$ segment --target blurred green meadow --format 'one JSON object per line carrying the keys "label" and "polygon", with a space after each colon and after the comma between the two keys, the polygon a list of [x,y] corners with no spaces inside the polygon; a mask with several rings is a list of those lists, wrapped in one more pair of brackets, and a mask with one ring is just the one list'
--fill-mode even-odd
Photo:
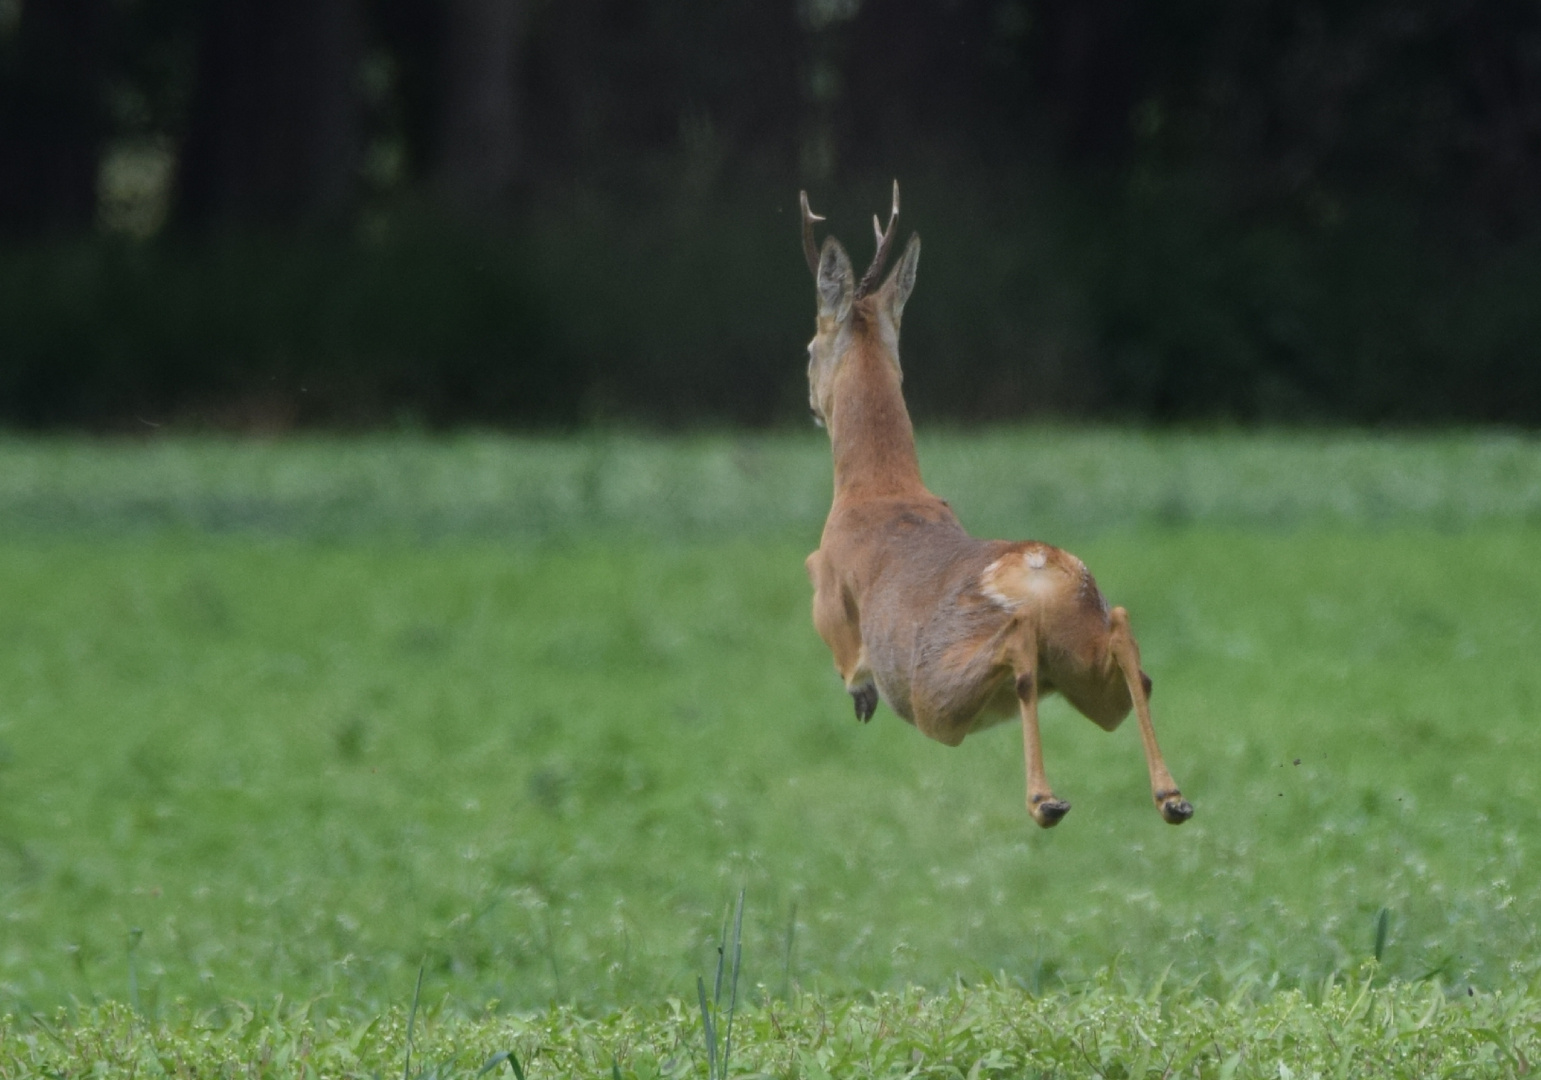
{"label": "blurred green meadow", "polygon": [[421,965],[424,997],[465,1015],[570,1002],[589,1009],[693,997],[696,976],[711,976],[729,905],[745,889],[743,992],[753,1000],[993,979],[1039,993],[1105,975],[1224,996],[1315,985],[1378,954],[1382,976],[1487,992],[1540,977],[1541,846],[1541,442],[1507,434],[1148,433],[1044,428],[921,435],[926,478],[975,532],[1042,539],[1074,549],[1135,620],[1164,751],[1197,816],[1181,829],[1162,824],[1150,802],[1136,731],[1101,732],[1056,700],[1044,712],[1049,778],[1075,808],[1057,830],[1040,832],[1025,815],[1020,739],[1011,725],[942,748],[882,709],[860,726],[809,621],[803,558],[816,544],[829,492],[828,446],[819,435],[311,438],[275,441],[18,439],[0,441],[0,1013],[119,1001],[143,1013],[285,997],[344,1014],[407,1001]]}

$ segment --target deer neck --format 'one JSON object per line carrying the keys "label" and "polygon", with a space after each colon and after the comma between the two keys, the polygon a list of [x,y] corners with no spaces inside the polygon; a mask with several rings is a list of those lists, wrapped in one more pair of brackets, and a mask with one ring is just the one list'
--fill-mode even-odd
{"label": "deer neck", "polygon": [[827,418],[834,461],[835,497],[901,495],[924,492],[911,422],[903,399],[899,366],[889,350],[862,334],[846,355],[833,384],[832,407]]}

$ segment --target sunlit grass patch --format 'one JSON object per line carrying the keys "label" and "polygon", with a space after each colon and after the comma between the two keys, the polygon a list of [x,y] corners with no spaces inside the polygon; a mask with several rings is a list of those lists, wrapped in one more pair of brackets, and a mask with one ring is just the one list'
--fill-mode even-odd
{"label": "sunlit grass patch", "polygon": [[[827,450],[800,437],[252,444],[0,444],[0,567],[0,1012],[10,1015],[6,1046],[58,1045],[25,1017],[66,1008],[60,1039],[118,1030],[132,1046],[157,1024],[213,1041],[262,1001],[300,1001],[317,1045],[401,1008],[422,968],[425,1048],[446,1031],[477,1051],[452,1060],[471,1072],[538,1016],[585,1033],[633,1022],[660,1064],[701,1045],[694,986],[713,971],[725,917],[743,887],[743,1006],[732,1068],[787,1069],[787,1027],[835,1009],[881,1028],[885,1008],[1040,1009],[1055,1025],[1114,997],[1167,1054],[1182,1008],[1246,1031],[1248,1012],[1297,1035],[1338,1000],[1321,987],[1378,957],[1376,1002],[1455,1034],[1418,1053],[1501,1053],[1488,1007],[1534,1016],[1541,886],[1536,869],[1541,629],[1541,533],[1533,521],[1541,454],[1522,438],[1207,437],[1035,432],[941,437],[927,458],[934,483],[979,530],[1069,543],[1135,619],[1164,751],[1198,816],[1172,829],[1151,808],[1135,732],[1103,733],[1058,703],[1045,708],[1047,770],[1075,810],[1047,834],[1025,816],[1020,742],[1008,726],[947,750],[887,712],[859,726],[810,622],[802,558],[815,542],[828,482]],[[616,1041],[583,1068],[645,1068]],[[794,1060],[803,1074],[864,1075],[814,1058]],[[1232,1052],[1192,1059],[1200,1074],[1220,1076]],[[1020,1055],[981,1071],[1052,1069]],[[241,1031],[297,1031],[290,1013]],[[1154,1021],[1141,989],[1162,984]]]}
{"label": "sunlit grass patch", "polygon": [[[1323,1076],[1423,1078],[1525,1075],[1541,1054],[1541,1006],[1534,995],[1503,993],[1450,997],[1433,985],[1375,985],[1370,970],[1317,988],[1216,1001],[1184,989],[1131,987],[1106,974],[1074,991],[1040,995],[997,983],[858,995],[806,995],[747,1008],[739,1014],[729,1075],[825,1078],[1193,1077],[1202,1080]],[[709,1051],[700,1016],[686,1000],[673,999],[596,1014],[559,1006],[524,1014],[471,1016],[428,1007],[415,1012],[397,1006],[376,1017],[324,1017],[302,1006],[241,1007],[148,1020],[117,1004],[71,1016],[0,1019],[0,1075],[218,1075],[472,1077],[617,1077],[634,1080],[707,1076]]]}

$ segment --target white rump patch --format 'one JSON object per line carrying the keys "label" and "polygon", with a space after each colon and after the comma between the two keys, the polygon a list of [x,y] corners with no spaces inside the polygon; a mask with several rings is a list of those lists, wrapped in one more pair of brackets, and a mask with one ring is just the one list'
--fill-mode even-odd
{"label": "white rump patch", "polygon": [[1047,557],[1044,549],[1034,549],[1005,556],[991,563],[982,573],[980,579],[981,592],[988,599],[1002,608],[1015,610],[1050,583],[1030,571],[1043,571],[1047,566]]}

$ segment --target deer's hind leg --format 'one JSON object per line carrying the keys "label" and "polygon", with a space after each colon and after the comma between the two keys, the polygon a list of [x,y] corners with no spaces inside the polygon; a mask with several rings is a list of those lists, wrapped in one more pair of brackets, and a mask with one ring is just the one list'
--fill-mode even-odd
{"label": "deer's hind leg", "polygon": [[1030,626],[1022,625],[1006,657],[1013,671],[1022,724],[1026,786],[1027,809],[1036,823],[1044,828],[1052,828],[1072,809],[1070,803],[1055,796],[1047,780],[1043,760],[1037,708],[1040,688],[1040,679],[1036,635]]}
{"label": "deer's hind leg", "polygon": [[870,721],[876,709],[878,694],[860,632],[859,613],[822,551],[816,551],[808,557],[805,564],[814,588],[813,617],[815,628],[832,653],[835,667],[852,699],[856,717],[863,722]]}
{"label": "deer's hind leg", "polygon": [[1114,607],[1110,613],[1109,649],[1124,679],[1135,710],[1150,778],[1152,796],[1163,818],[1169,823],[1180,824],[1192,817],[1193,807],[1181,794],[1160,753],[1150,716],[1149,703],[1150,684],[1140,667],[1139,650],[1131,631],[1126,610],[1122,607]]}

